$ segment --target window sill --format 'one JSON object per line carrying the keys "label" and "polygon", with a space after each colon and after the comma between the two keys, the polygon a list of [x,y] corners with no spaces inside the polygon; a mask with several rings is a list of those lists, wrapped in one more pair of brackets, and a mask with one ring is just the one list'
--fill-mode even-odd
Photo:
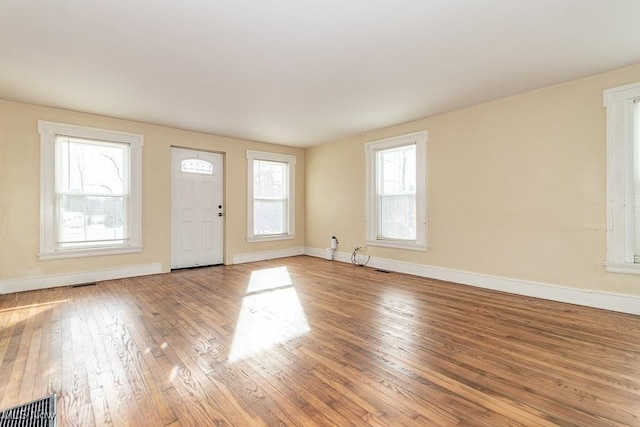
{"label": "window sill", "polygon": [[47,260],[71,258],[75,258],[96,256],[113,255],[135,253],[142,252],[142,247],[129,247],[125,248],[102,248],[98,249],[94,248],[90,249],[64,250],[66,251],[38,253],[39,260]]}
{"label": "window sill", "polygon": [[427,246],[419,244],[406,242],[386,240],[367,240],[366,242],[368,246],[375,246],[393,248],[427,252]]}
{"label": "window sill", "polygon": [[610,263],[605,263],[606,271],[612,273],[629,274],[640,275],[640,264],[630,263],[618,263],[612,262]]}
{"label": "window sill", "polygon": [[295,234],[289,234],[285,235],[278,235],[260,236],[256,236],[248,237],[246,241],[249,243],[263,242],[268,241],[290,240],[295,238]]}

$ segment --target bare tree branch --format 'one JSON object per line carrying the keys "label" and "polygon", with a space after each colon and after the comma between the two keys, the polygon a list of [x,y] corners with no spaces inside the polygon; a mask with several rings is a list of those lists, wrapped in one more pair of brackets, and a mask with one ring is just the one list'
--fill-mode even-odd
{"label": "bare tree branch", "polygon": [[123,180],[122,178],[120,169],[116,161],[109,155],[104,153],[100,153],[101,156],[107,159],[111,162],[120,181],[122,182]]}

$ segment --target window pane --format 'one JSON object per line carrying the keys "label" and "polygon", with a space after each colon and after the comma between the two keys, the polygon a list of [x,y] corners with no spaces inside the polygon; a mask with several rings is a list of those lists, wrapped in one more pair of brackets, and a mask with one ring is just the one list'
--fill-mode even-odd
{"label": "window pane", "polygon": [[284,234],[286,231],[285,225],[286,211],[286,200],[258,199],[254,199],[254,235]]}
{"label": "window pane", "polygon": [[66,192],[100,194],[124,194],[129,186],[125,183],[127,178],[124,166],[126,160],[127,144],[111,143],[102,143],[94,141],[58,136],[55,141],[59,148],[57,152],[59,156],[57,160],[57,192]]}
{"label": "window pane", "polygon": [[126,245],[129,241],[127,195],[129,186],[128,181],[128,144],[105,142],[62,136],[57,136],[56,141],[56,167],[57,215],[56,248],[61,249]]}
{"label": "window pane", "polygon": [[416,210],[415,195],[393,195],[391,196],[380,196],[380,216],[381,216],[379,237],[386,239],[416,240]]}
{"label": "window pane", "polygon": [[286,163],[258,160],[254,160],[254,198],[273,198],[284,199],[286,188]]}
{"label": "window pane", "polygon": [[197,159],[186,159],[181,161],[181,172],[188,173],[204,174],[209,175],[213,175],[213,164],[209,162],[203,160]]}
{"label": "window pane", "polygon": [[127,210],[125,196],[105,196],[61,195],[59,199],[58,236],[58,247],[63,248],[125,244],[128,240],[128,231],[126,227]]}
{"label": "window pane", "polygon": [[380,173],[380,180],[379,191],[383,194],[415,193],[416,187],[416,145],[410,145],[401,147],[384,150],[378,152],[378,162]]}
{"label": "window pane", "polygon": [[254,222],[254,236],[264,235],[284,234],[288,231],[286,226],[287,222],[287,169],[287,163],[261,160],[255,160],[253,164],[254,176],[254,186],[253,190],[254,204],[254,210],[253,214]]}
{"label": "window pane", "polygon": [[378,186],[379,202],[379,238],[385,239],[416,240],[416,200],[415,196],[416,188],[416,146],[412,144],[405,146],[382,150],[377,153]]}

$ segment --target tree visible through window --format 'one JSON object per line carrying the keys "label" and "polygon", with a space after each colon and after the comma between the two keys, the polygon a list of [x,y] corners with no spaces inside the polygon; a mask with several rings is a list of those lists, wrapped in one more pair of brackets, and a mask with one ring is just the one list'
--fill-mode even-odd
{"label": "tree visible through window", "polygon": [[377,151],[377,166],[379,170],[377,188],[380,209],[379,222],[379,238],[410,240],[416,240],[416,145],[412,145]]}
{"label": "tree visible through window", "polygon": [[286,174],[287,163],[261,160],[254,160],[254,178],[253,182],[254,190],[254,203],[253,207],[254,211],[254,236],[282,234],[286,232],[288,198]]}
{"label": "tree visible through window", "polygon": [[70,257],[118,253],[137,252],[141,250],[141,149],[143,140],[141,135],[51,122],[39,121],[39,131],[41,135],[42,175],[41,242],[39,255],[41,259]]}
{"label": "tree visible through window", "polygon": [[367,243],[376,246],[385,246],[426,251],[426,148],[427,132],[419,132],[367,143],[365,148],[367,172],[366,182],[367,214]]}
{"label": "tree visible through window", "polygon": [[293,238],[295,225],[294,218],[295,195],[294,188],[295,156],[252,151],[247,151],[248,163],[248,241],[254,241]]}
{"label": "tree visible through window", "polygon": [[56,200],[58,209],[56,247],[61,249],[79,247],[113,245],[125,245],[129,240],[128,224],[129,212],[128,204],[129,194],[128,169],[128,144],[99,142],[64,136],[56,136],[57,165]]}

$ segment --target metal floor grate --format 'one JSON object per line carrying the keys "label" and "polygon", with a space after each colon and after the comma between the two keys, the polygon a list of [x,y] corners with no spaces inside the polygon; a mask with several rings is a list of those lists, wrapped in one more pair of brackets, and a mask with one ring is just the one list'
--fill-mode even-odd
{"label": "metal floor grate", "polygon": [[56,396],[55,394],[48,397],[28,403],[4,410],[0,414],[0,427],[56,427]]}

